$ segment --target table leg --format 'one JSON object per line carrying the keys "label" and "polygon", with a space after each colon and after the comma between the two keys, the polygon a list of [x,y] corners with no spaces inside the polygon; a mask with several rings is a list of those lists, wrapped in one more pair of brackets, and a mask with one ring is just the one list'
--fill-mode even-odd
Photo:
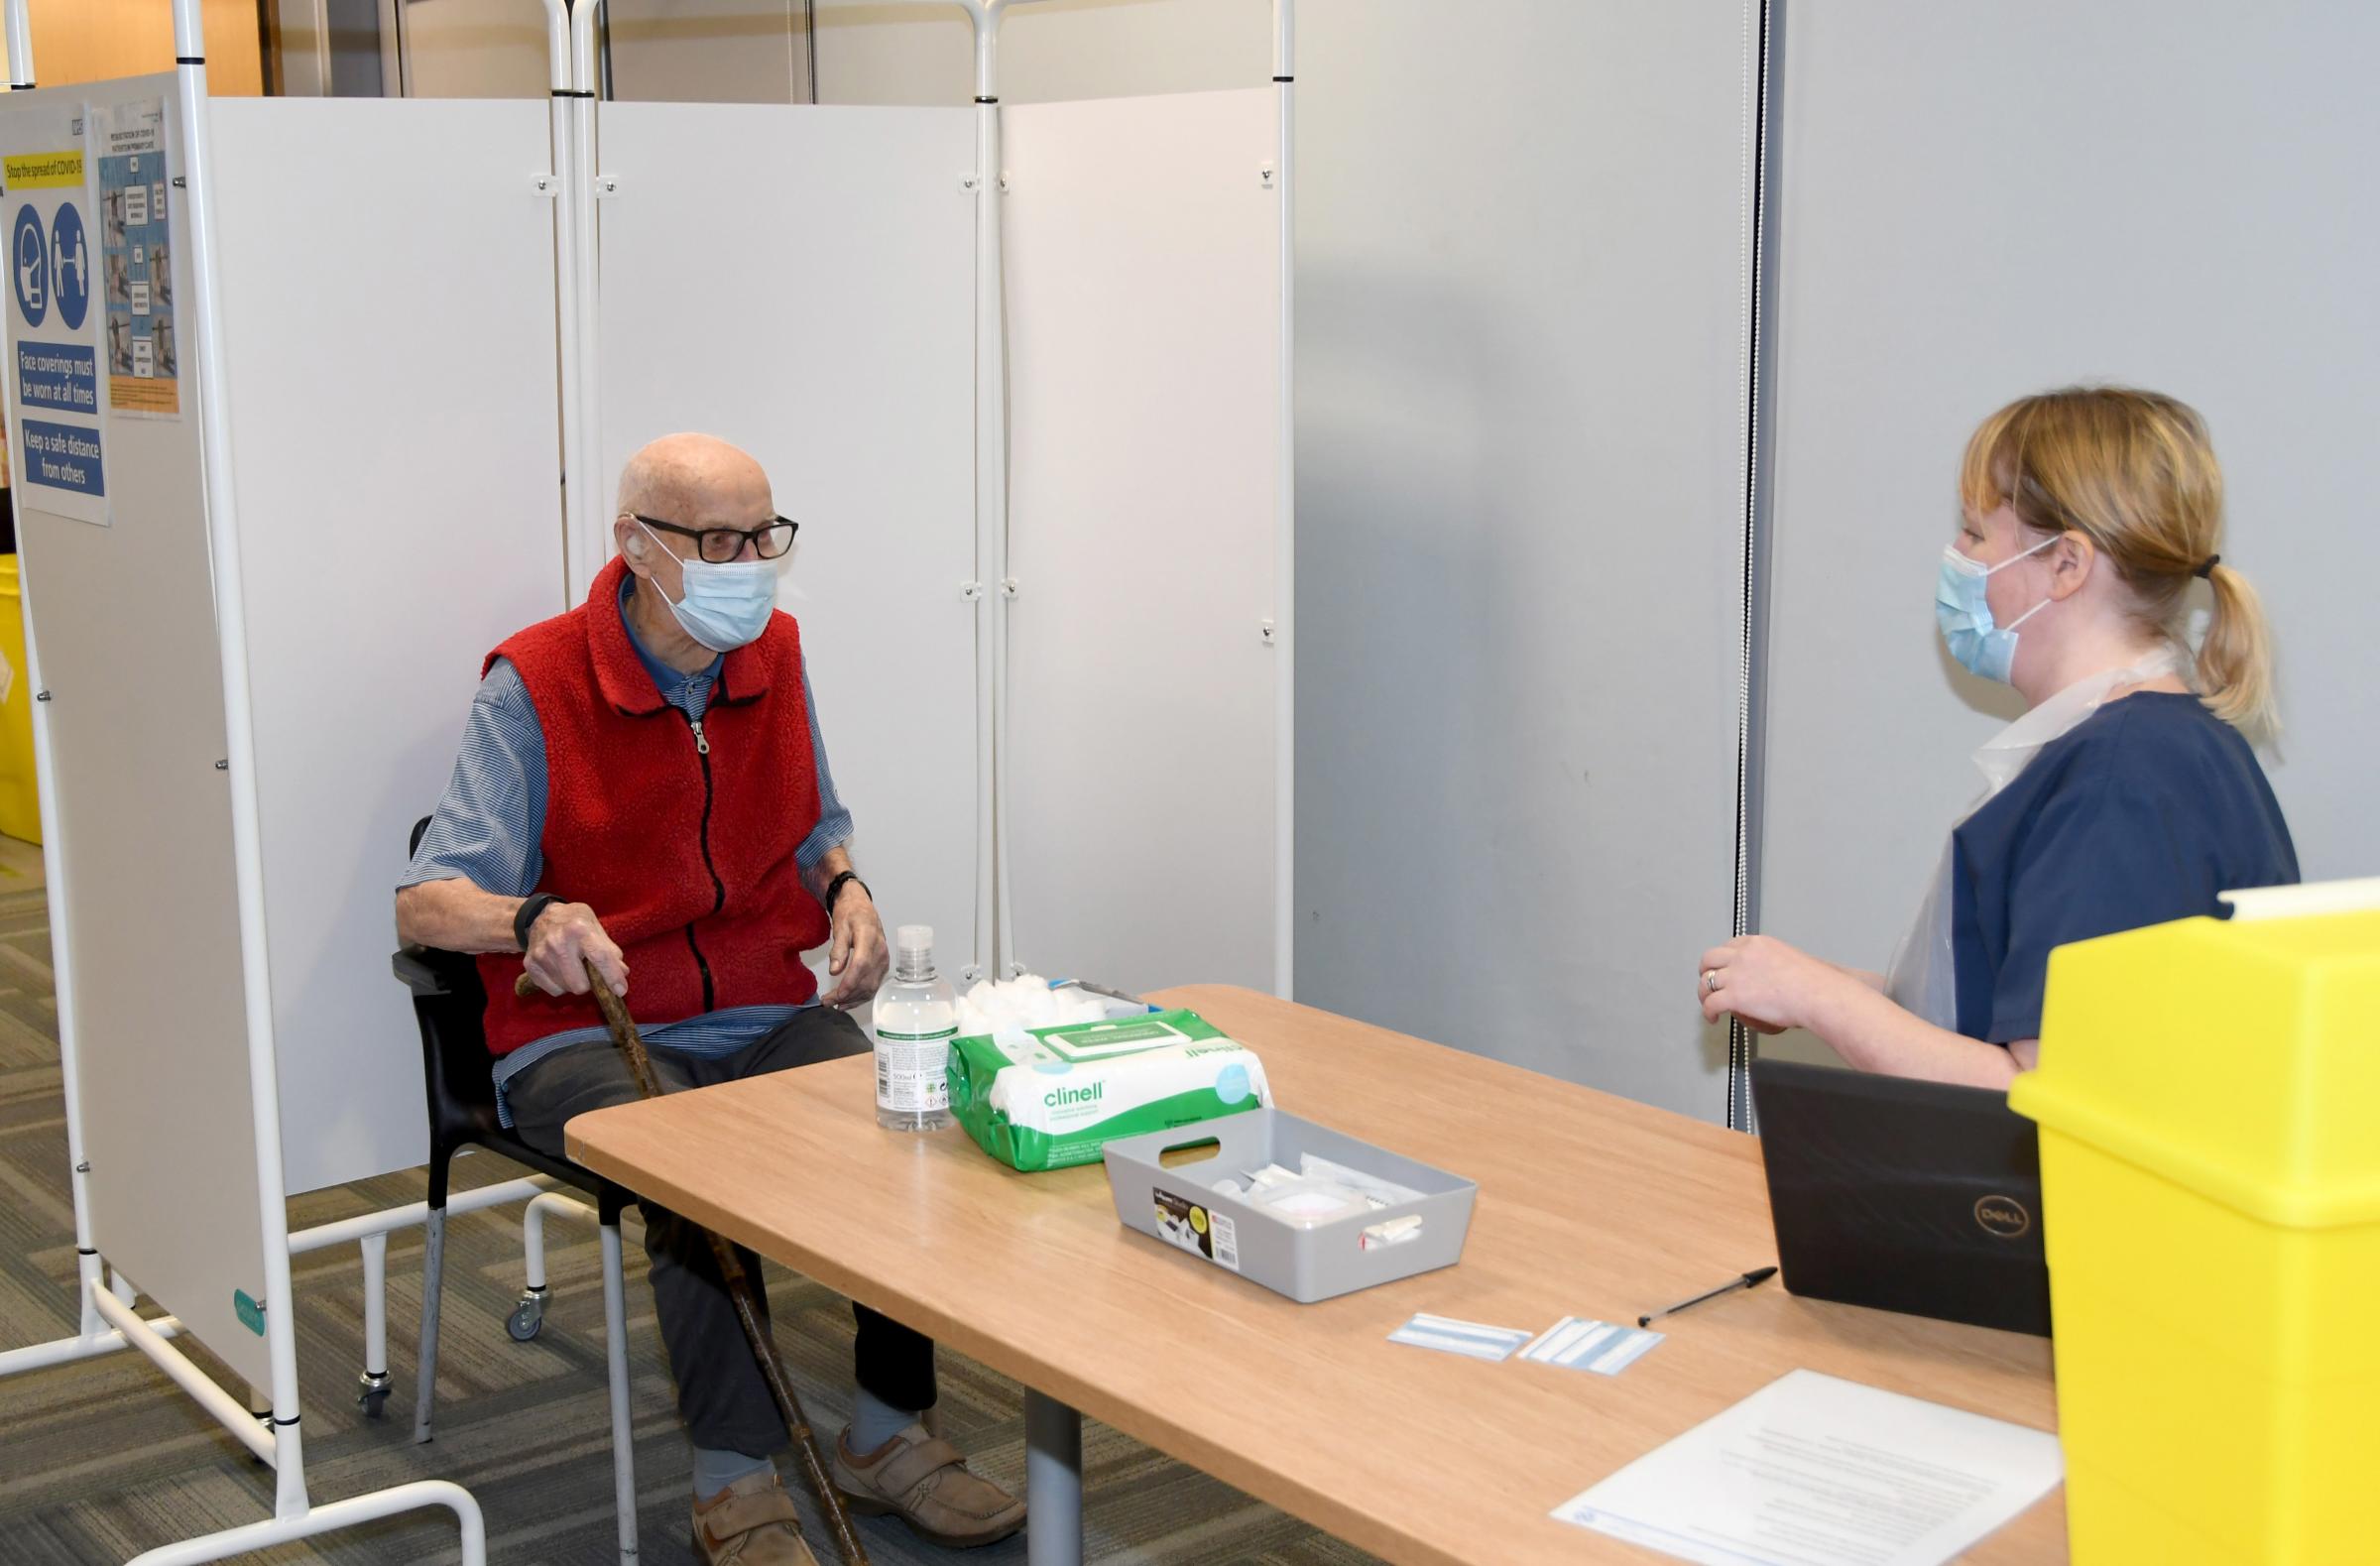
{"label": "table leg", "polygon": [[1028,1388],[1025,1394],[1028,1522],[1027,1566],[1080,1566],[1083,1561],[1081,1416],[1073,1408]]}

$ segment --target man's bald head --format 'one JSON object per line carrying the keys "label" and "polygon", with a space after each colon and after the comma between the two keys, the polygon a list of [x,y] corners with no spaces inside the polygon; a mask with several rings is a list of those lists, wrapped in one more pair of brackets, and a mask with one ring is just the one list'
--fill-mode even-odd
{"label": "man's bald head", "polygon": [[616,516],[642,515],[689,527],[708,525],[750,527],[766,521],[774,509],[769,481],[758,462],[738,447],[708,434],[685,432],[662,436],[637,451],[626,464],[621,477]]}

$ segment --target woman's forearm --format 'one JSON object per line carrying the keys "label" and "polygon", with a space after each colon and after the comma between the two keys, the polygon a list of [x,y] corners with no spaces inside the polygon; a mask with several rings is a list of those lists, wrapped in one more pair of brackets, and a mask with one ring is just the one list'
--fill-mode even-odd
{"label": "woman's forearm", "polygon": [[1863,984],[1832,987],[1809,1018],[1808,1026],[1850,1064],[1864,1070],[1949,1083],[2005,1089],[2020,1069],[2009,1049],[1935,1026],[1890,1001],[1877,990]]}

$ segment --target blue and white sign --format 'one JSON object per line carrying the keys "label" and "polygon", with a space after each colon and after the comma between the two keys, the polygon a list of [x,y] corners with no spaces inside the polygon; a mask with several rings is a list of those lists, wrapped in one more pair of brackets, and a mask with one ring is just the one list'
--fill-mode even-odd
{"label": "blue and white sign", "polygon": [[52,223],[52,255],[57,304],[62,323],[70,330],[81,330],[88,313],[91,256],[78,207],[70,202],[60,205]]}
{"label": "blue and white sign", "polygon": [[30,328],[40,328],[48,315],[51,294],[48,245],[39,211],[30,203],[20,206],[12,229],[11,270],[14,295],[22,322]]}
{"label": "blue and white sign", "polygon": [[59,424],[26,418],[21,421],[19,471],[24,480],[85,496],[104,497],[105,489],[99,435],[97,428]]}
{"label": "blue and white sign", "polygon": [[104,368],[93,301],[102,249],[89,221],[92,198],[82,111],[61,106],[56,110],[28,109],[0,117],[0,222],[8,236],[8,389],[16,406],[14,481],[18,508],[103,526],[111,522],[102,422]]}
{"label": "blue and white sign", "polygon": [[72,344],[45,344],[20,341],[16,346],[19,405],[26,410],[53,410],[91,417],[99,409],[96,354],[91,346]]}

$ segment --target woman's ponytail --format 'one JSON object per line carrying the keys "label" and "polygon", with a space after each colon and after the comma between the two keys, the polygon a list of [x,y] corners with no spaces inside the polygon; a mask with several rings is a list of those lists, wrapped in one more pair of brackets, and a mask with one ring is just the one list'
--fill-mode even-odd
{"label": "woman's ponytail", "polygon": [[2212,614],[2196,662],[2202,695],[2215,715],[2243,729],[2269,734],[2278,729],[2274,706],[2273,651],[2268,623],[2258,594],[2243,574],[2217,562],[2206,575],[2213,595]]}

